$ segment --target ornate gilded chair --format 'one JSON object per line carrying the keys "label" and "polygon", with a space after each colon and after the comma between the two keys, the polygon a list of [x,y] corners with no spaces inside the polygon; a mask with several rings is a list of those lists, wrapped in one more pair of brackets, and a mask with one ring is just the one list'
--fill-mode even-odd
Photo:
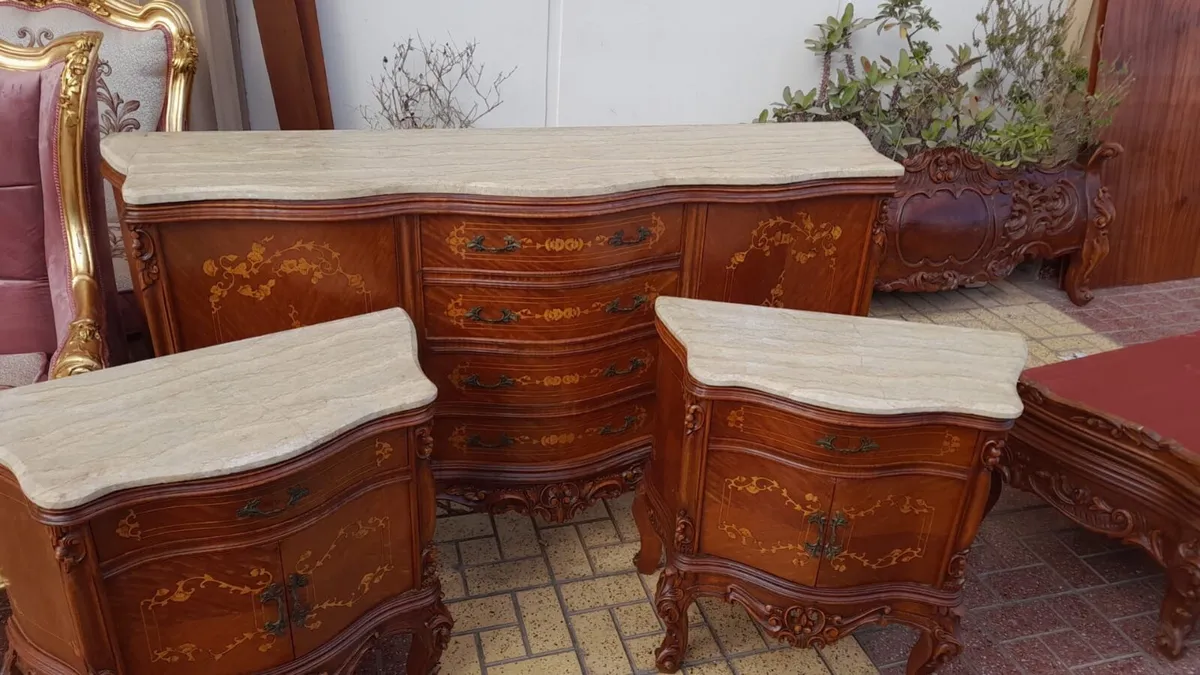
{"label": "ornate gilded chair", "polygon": [[[100,137],[116,132],[185,130],[191,86],[197,59],[196,45],[190,22],[181,8],[170,1],[152,0],[141,6],[125,0],[0,0],[0,40],[28,47],[44,46],[59,36],[78,31],[96,31],[104,36],[96,67],[96,101],[99,107]],[[132,291],[132,282],[120,231],[116,204],[110,188],[105,187],[105,201],[109,243],[119,291]]]}
{"label": "ornate gilded chair", "polygon": [[94,93],[100,33],[74,33],[41,47],[17,47],[0,42],[0,150],[0,284],[0,389],[95,370],[124,359],[125,343],[116,329],[116,297],[105,221],[98,141],[100,123]]}

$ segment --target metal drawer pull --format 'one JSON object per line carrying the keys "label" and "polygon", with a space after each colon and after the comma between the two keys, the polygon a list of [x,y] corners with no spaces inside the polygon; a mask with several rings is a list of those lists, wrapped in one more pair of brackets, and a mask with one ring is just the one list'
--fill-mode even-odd
{"label": "metal drawer pull", "polygon": [[260,507],[262,499],[258,498],[251,499],[245,506],[238,510],[237,515],[238,519],[252,518],[271,517],[280,514],[297,505],[299,502],[310,494],[310,489],[299,486],[294,486],[288,489],[289,498],[286,504],[280,508],[268,511],[263,511]]}
{"label": "metal drawer pull", "polygon": [[263,629],[268,633],[278,637],[283,636],[287,631],[288,619],[283,587],[277,583],[271,583],[259,596],[259,602],[265,606],[270,603],[275,603],[278,610],[278,616],[277,620],[265,623]]}
{"label": "metal drawer pull", "polygon": [[472,435],[467,440],[467,447],[490,449],[496,449],[508,447],[514,444],[516,440],[502,433],[499,439],[496,443],[488,443],[483,441],[480,435]]}
{"label": "metal drawer pull", "polygon": [[521,249],[521,242],[516,238],[511,235],[503,236],[504,246],[500,247],[489,247],[484,244],[485,235],[479,235],[474,238],[467,244],[467,248],[473,251],[485,253],[504,253],[513,252]]}
{"label": "metal drawer pull", "polygon": [[863,453],[881,449],[878,444],[868,437],[860,437],[858,448],[850,447],[837,447],[836,442],[838,437],[835,435],[829,435],[815,441],[816,445],[827,450],[844,454],[852,454]]}
{"label": "metal drawer pull", "polygon": [[630,313],[637,310],[648,302],[649,298],[644,295],[635,295],[631,306],[627,307],[621,307],[621,298],[615,298],[604,307],[604,311],[611,314],[620,313]]}
{"label": "metal drawer pull", "polygon": [[312,614],[312,609],[309,605],[304,604],[300,596],[299,590],[309,585],[309,577],[298,573],[293,573],[288,576],[287,585],[292,599],[291,618],[291,623],[297,627],[304,628],[308,618]]}
{"label": "metal drawer pull", "polygon": [[824,540],[822,555],[827,559],[831,560],[835,558],[843,552],[844,547],[837,542],[838,529],[849,524],[844,513],[839,511],[834,514],[833,518],[829,522],[829,527]]}
{"label": "metal drawer pull", "polygon": [[824,546],[823,547],[824,532],[827,522],[827,518],[825,512],[818,512],[811,514],[808,518],[808,523],[817,525],[818,535],[816,542],[806,542],[804,545],[805,550],[812,558],[820,558],[823,552]]}
{"label": "metal drawer pull", "polygon": [[629,368],[620,371],[615,363],[609,366],[603,373],[603,377],[613,377],[629,375],[634,373],[645,367],[645,362],[638,358],[634,358],[630,360]]}
{"label": "metal drawer pull", "polygon": [[611,246],[615,247],[635,245],[639,244],[647,240],[653,234],[650,230],[643,226],[639,226],[637,231],[638,239],[627,241],[624,238],[624,230],[619,230],[609,238],[608,242]]}
{"label": "metal drawer pull", "polygon": [[615,435],[623,433],[634,427],[638,420],[638,416],[633,415],[625,416],[625,423],[619,428],[614,428],[610,425],[606,425],[600,429],[599,434],[602,435]]}
{"label": "metal drawer pull", "polygon": [[480,380],[479,374],[471,374],[460,380],[461,386],[480,389],[498,389],[516,386],[516,380],[504,374],[500,375],[498,381],[494,384],[483,384]]}
{"label": "metal drawer pull", "polygon": [[466,314],[466,318],[476,322],[491,324],[509,324],[519,321],[520,315],[507,308],[500,309],[501,315],[499,319],[489,319],[482,316],[483,307],[471,307]]}

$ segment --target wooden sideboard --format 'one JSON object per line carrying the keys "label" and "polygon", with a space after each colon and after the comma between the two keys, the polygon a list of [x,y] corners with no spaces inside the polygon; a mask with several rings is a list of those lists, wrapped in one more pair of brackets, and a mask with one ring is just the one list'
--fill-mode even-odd
{"label": "wooden sideboard", "polygon": [[122,135],[104,143],[105,170],[121,199],[126,246],[157,354],[168,354],[390,307],[406,308],[418,326],[421,363],[440,391],[434,421],[435,473],[446,497],[477,508],[534,512],[556,522],[635,485],[648,454],[655,414],[653,373],[658,355],[651,308],[655,297],[672,295],[851,314],[866,314],[872,288],[879,204],[903,169],[878,155],[850,124],[630,128]]}
{"label": "wooden sideboard", "polygon": [[412,323],[396,309],[103,371],[0,393],[0,529],[5,534],[0,559],[12,605],[4,672],[25,675],[197,675],[349,673],[380,638],[400,631],[413,634],[407,673],[432,673],[452,629],[435,570],[433,480],[430,465],[433,386],[417,368]]}
{"label": "wooden sideboard", "polygon": [[667,630],[656,656],[660,672],[678,671],[688,647],[688,608],[698,597],[716,597],[743,607],[768,635],[798,647],[825,646],[868,624],[906,623],[922,632],[908,662],[908,675],[931,672],[963,650],[956,635],[971,544],[1000,483],[995,473],[1012,420],[1022,412],[1015,385],[1025,361],[1025,343],[1015,335],[662,297],[656,306],[662,343],[658,368],[658,424],[652,459],[633,506],[643,545],[636,559],[640,573],[651,574],[666,552],[666,566],[659,578],[654,605]]}

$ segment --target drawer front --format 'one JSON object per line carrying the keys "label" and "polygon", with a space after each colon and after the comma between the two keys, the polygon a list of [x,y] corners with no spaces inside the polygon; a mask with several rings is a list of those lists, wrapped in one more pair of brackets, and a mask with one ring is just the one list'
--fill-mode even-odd
{"label": "drawer front", "polygon": [[422,260],[425,268],[435,268],[535,272],[552,272],[597,268],[680,253],[683,206],[676,205],[593,217],[556,220],[528,220],[471,216],[421,215]]}
{"label": "drawer front", "polygon": [[439,386],[439,402],[469,402],[515,404],[551,404],[567,402],[579,402],[628,390],[639,386],[648,387],[653,385],[658,346],[655,337],[584,354],[551,355],[438,354],[425,359],[425,372]]}
{"label": "drawer front", "polygon": [[974,450],[977,437],[976,430],[935,424],[891,429],[870,429],[822,423],[777,410],[749,404],[718,402],[715,406],[710,432],[712,438],[748,441],[767,448],[821,461],[852,465],[873,465],[912,462],[925,462],[965,468],[977,460]]}
{"label": "drawer front", "polygon": [[434,424],[435,460],[524,465],[547,464],[592,457],[635,439],[644,438],[648,441],[653,428],[653,398],[648,396],[591,412],[559,417],[490,417],[482,415],[437,417]]}
{"label": "drawer front", "polygon": [[315,465],[260,487],[205,496],[169,498],[103,514],[93,521],[93,531],[101,559],[108,560],[123,554],[171,542],[234,535],[272,525],[302,515],[382,472],[410,470],[405,430],[396,430],[365,439]]}
{"label": "drawer front", "polygon": [[653,322],[653,301],[659,295],[675,295],[678,287],[678,272],[665,271],[577,288],[503,288],[462,285],[444,286],[426,285],[425,310],[428,335],[432,338],[475,338],[489,340],[548,341],[586,339],[625,329],[649,325]]}

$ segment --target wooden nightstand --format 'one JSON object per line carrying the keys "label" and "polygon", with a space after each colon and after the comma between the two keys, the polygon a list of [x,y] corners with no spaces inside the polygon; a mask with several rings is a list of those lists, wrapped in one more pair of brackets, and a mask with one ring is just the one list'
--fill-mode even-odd
{"label": "wooden nightstand", "polygon": [[219,675],[241,673],[284,675],[351,671],[373,643],[390,633],[413,633],[407,673],[422,675],[433,670],[452,628],[434,568],[434,488],[429,462],[432,446],[429,426],[436,389],[417,367],[414,327],[402,310],[392,310],[0,392],[0,569],[9,580],[13,611],[4,673]]}
{"label": "wooden nightstand", "polygon": [[955,637],[969,547],[988,508],[1005,435],[1022,408],[1014,387],[1025,360],[1025,344],[1018,335],[674,298],[659,298],[655,305],[662,348],[657,374],[658,422],[653,454],[633,508],[643,537],[638,569],[647,574],[657,568],[665,544],[666,564],[657,589],[656,608],[668,631],[656,657],[660,671],[678,671],[687,647],[687,607],[699,596],[713,596],[742,605],[769,635],[797,646],[827,645],[863,625],[899,621],[923,632],[910,658],[908,673],[927,673],[956,656],[963,646]]}

